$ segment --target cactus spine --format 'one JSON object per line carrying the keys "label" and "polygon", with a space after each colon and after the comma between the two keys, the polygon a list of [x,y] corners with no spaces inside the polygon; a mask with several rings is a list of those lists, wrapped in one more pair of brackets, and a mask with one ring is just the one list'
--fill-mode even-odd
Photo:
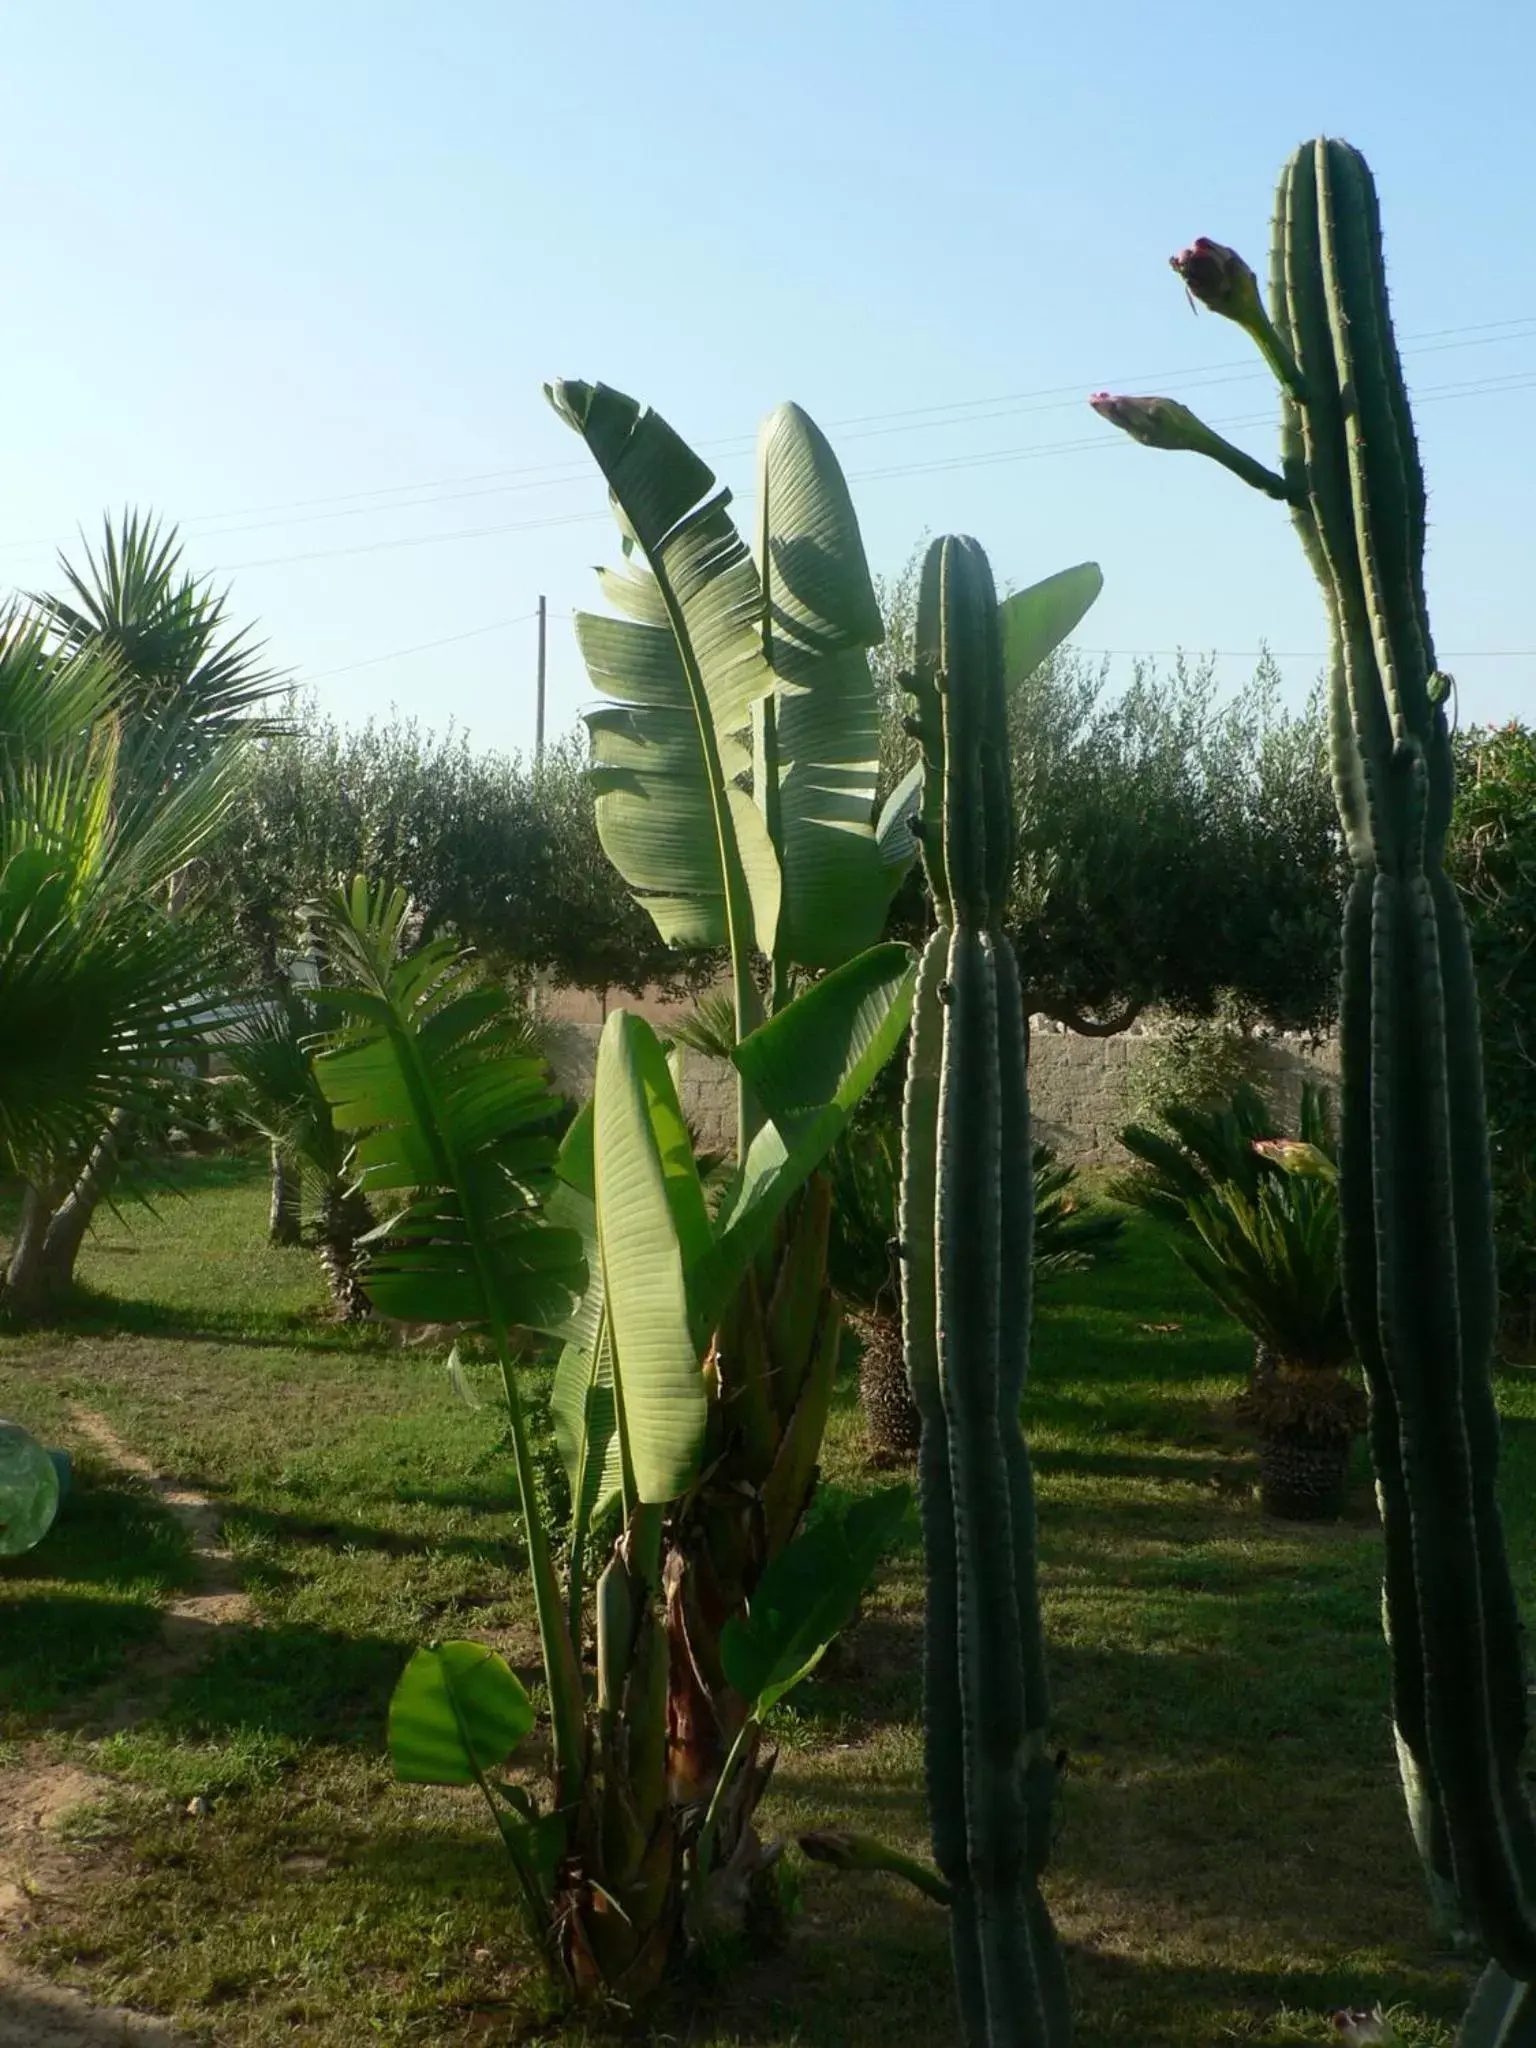
{"label": "cactus spine", "polygon": [[[1385,1609],[1399,1755],[1413,1830],[1438,1902],[1452,1901],[1494,1958],[1463,2023],[1463,2048],[1536,2041],[1536,1825],[1520,1782],[1527,1713],[1521,1631],[1495,1496],[1498,1430],[1491,1378],[1497,1294],[1476,992],[1462,909],[1442,866],[1454,781],[1446,708],[1449,682],[1436,665],[1424,591],[1425,490],[1387,301],[1377,196],[1365,159],[1346,143],[1322,138],[1299,149],[1281,176],[1274,225],[1268,314],[1249,269],[1233,251],[1203,240],[1173,260],[1194,295],[1250,332],[1281,381],[1284,494],[1326,601],[1330,633],[1329,718],[1332,777],[1353,870],[1344,919],[1341,1017],[1343,1256],[1348,1316],[1372,1397],[1371,1437],[1385,1537]],[[1196,448],[1200,438],[1160,401],[1100,398],[1095,408],[1145,441]]]}
{"label": "cactus spine", "polygon": [[999,925],[1012,862],[1012,820],[997,600],[985,554],[972,539],[945,537],[928,550],[919,594],[915,721],[928,768],[921,842],[939,921],[920,964],[905,1108],[901,1235],[905,1259],[904,1319],[908,1373],[922,1421],[919,1474],[928,1574],[925,1674],[927,1777],[935,1858],[953,1893],[951,1937],[966,2048],[1064,2048],[1071,2031],[1064,1968],[1038,1883],[1048,1850],[1055,1771],[1046,1750],[1048,1699],[1038,1601],[1032,1480],[1019,1414],[1028,1358],[1033,1215],[1024,1018],[1013,952]]}

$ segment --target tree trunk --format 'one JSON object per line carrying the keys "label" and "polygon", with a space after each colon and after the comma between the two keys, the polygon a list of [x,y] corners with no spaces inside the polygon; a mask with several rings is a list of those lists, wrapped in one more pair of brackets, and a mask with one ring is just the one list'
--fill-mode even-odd
{"label": "tree trunk", "polygon": [[372,1225],[372,1217],[366,1200],[355,1188],[330,1189],[323,1203],[319,1226],[319,1252],[337,1315],[342,1321],[355,1322],[367,1318],[370,1306],[359,1276],[357,1238]]}
{"label": "tree trunk", "polygon": [[42,1257],[46,1298],[50,1305],[63,1298],[72,1288],[79,1251],[99,1203],[108,1190],[116,1174],[122,1137],[129,1120],[128,1113],[119,1107],[112,1114],[66,1196],[48,1224]]}
{"label": "tree trunk", "polygon": [[3,1306],[20,1320],[35,1320],[43,1314],[47,1296],[44,1257],[48,1227],[53,1215],[56,1192],[55,1187],[28,1182],[25,1188],[21,1222],[5,1275]]}
{"label": "tree trunk", "polygon": [[268,1233],[269,1245],[288,1247],[299,1245],[301,1236],[301,1192],[299,1179],[292,1162],[277,1143],[273,1142],[270,1149],[271,1180]]}

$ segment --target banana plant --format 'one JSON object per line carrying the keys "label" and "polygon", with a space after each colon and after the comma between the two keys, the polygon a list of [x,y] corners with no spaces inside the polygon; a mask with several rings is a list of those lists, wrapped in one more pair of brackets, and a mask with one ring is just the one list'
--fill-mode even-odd
{"label": "banana plant", "polygon": [[[550,1711],[553,1779],[545,1808],[504,1767],[534,1716],[513,1675],[476,1644],[428,1645],[406,1668],[391,1711],[390,1742],[400,1776],[421,1782],[478,1785],[497,1815],[528,1919],[548,1960],[576,1992],[640,1998],[656,1983],[687,1909],[701,1926],[718,1872],[695,1852],[701,1813],[668,1773],[670,1645],[662,1605],[662,1531],[698,1484],[706,1451],[710,1332],[906,1026],[913,968],[905,946],[874,947],[737,1048],[764,1111],[748,1174],[710,1211],[664,1049],[645,1021],[621,1010],[607,1020],[591,1101],[557,1153],[550,1129],[558,1098],[507,997],[443,940],[406,953],[407,898],[358,880],[331,913],[326,946],[340,985],[321,992],[339,1022],[313,1063],[338,1130],[352,1137],[363,1190],[394,1209],[370,1235],[364,1284],[376,1310],[387,1317],[466,1324],[487,1337],[501,1366]],[[513,1346],[520,1327],[564,1337],[553,1397],[561,1445],[585,1463],[573,1474],[574,1534],[615,1491],[624,1502],[623,1534],[587,1599],[577,1542],[563,1598],[552,1531],[541,1513]],[[755,1839],[746,1823],[768,1778],[755,1735],[714,1806],[710,1841],[735,1884],[751,1878]],[[787,1550],[788,1585],[759,1619],[759,1641],[782,1628],[800,1645],[827,1615],[817,1570],[794,1570]],[[589,1619],[597,1648],[595,1697],[588,1701],[580,1657]],[[878,1551],[862,1527],[847,1542],[866,1578]]]}
{"label": "banana plant", "polygon": [[[736,1174],[723,1206],[727,1232],[756,1216],[759,1241],[734,1290],[706,1288],[708,1409],[703,1476],[668,1524],[664,1581],[672,1659],[670,1772],[706,1808],[751,1715],[722,1658],[723,1633],[798,1527],[812,1493],[841,1334],[827,1272],[830,1190],[789,1151],[784,1132],[816,1122],[797,1090],[849,1101],[869,1080],[845,1038],[774,1030],[822,999],[824,987],[875,949],[896,888],[914,856],[920,765],[876,808],[880,717],[867,654],[884,630],[846,482],[826,439],[798,406],[778,407],[758,437],[755,545],[746,545],[713,472],[661,416],[605,385],[563,382],[549,388],[550,403],[584,440],[609,486],[625,563],[598,576],[615,615],[579,615],[575,627],[591,680],[607,702],[589,715],[597,828],[606,853],[667,941],[727,952],[738,1081]],[[1014,672],[1026,674],[1073,628],[1099,589],[1098,570],[1087,564],[1025,594],[1004,627]],[[792,1190],[763,1229],[763,1193],[776,1185]],[[798,1076],[777,1055],[789,1043],[805,1047]]]}

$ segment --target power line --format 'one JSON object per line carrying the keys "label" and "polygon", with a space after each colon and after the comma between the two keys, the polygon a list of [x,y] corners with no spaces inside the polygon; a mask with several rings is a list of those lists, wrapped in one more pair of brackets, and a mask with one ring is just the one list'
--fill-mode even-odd
{"label": "power line", "polygon": [[511,619],[501,620],[448,636],[369,657],[300,678],[301,686],[419,653],[433,650],[511,628],[534,618],[538,613],[530,611]]}
{"label": "power line", "polygon": [[[592,474],[589,462],[574,459],[565,463],[521,466],[194,515],[182,527],[219,527],[205,538],[326,519],[365,516],[377,510],[410,510],[505,492],[552,488],[583,481]],[[828,423],[828,430],[851,440],[961,425],[1028,412],[1067,409],[1080,403],[1084,385],[1073,383],[843,418]],[[1535,314],[1492,322],[1423,331],[1404,339],[1403,354],[1429,353],[1529,339],[1536,334]],[[1246,357],[1221,364],[1188,367],[1105,380],[1112,388],[1128,389],[1175,381],[1194,389],[1266,376],[1264,365]],[[718,453],[750,449],[752,436],[736,436],[701,442],[699,448]],[[217,522],[288,511],[302,515],[293,519],[256,519],[252,525],[228,527]],[[66,543],[56,539],[0,543],[0,553]],[[413,499],[393,507],[376,502],[387,498]],[[446,494],[428,498],[412,496],[425,491]],[[478,485],[486,488],[458,490],[457,485]]]}
{"label": "power line", "polygon": [[[350,556],[578,524],[607,524],[608,514],[594,511],[569,513],[421,535],[413,535],[217,565],[211,573],[230,574],[244,570]],[[994,466],[1057,455],[1131,449],[1132,444],[1123,436],[1100,431],[1084,437],[850,472],[850,484]],[[1415,404],[1536,388],[1536,374],[1517,373],[1423,390],[1414,394]],[[1267,411],[1210,420],[1211,427],[1245,427],[1271,423],[1274,414]],[[750,502],[753,492],[742,492],[735,502]]]}

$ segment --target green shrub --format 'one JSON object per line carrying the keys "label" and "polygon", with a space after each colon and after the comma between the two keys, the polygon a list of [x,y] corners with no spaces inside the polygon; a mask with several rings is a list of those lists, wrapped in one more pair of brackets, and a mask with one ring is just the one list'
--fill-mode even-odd
{"label": "green shrub", "polygon": [[1475,729],[1459,739],[1459,786],[1447,864],[1467,906],[1481,1004],[1486,1088],[1492,1154],[1500,1281],[1506,1342],[1526,1351],[1536,1343],[1536,732],[1514,721],[1504,727]]}

